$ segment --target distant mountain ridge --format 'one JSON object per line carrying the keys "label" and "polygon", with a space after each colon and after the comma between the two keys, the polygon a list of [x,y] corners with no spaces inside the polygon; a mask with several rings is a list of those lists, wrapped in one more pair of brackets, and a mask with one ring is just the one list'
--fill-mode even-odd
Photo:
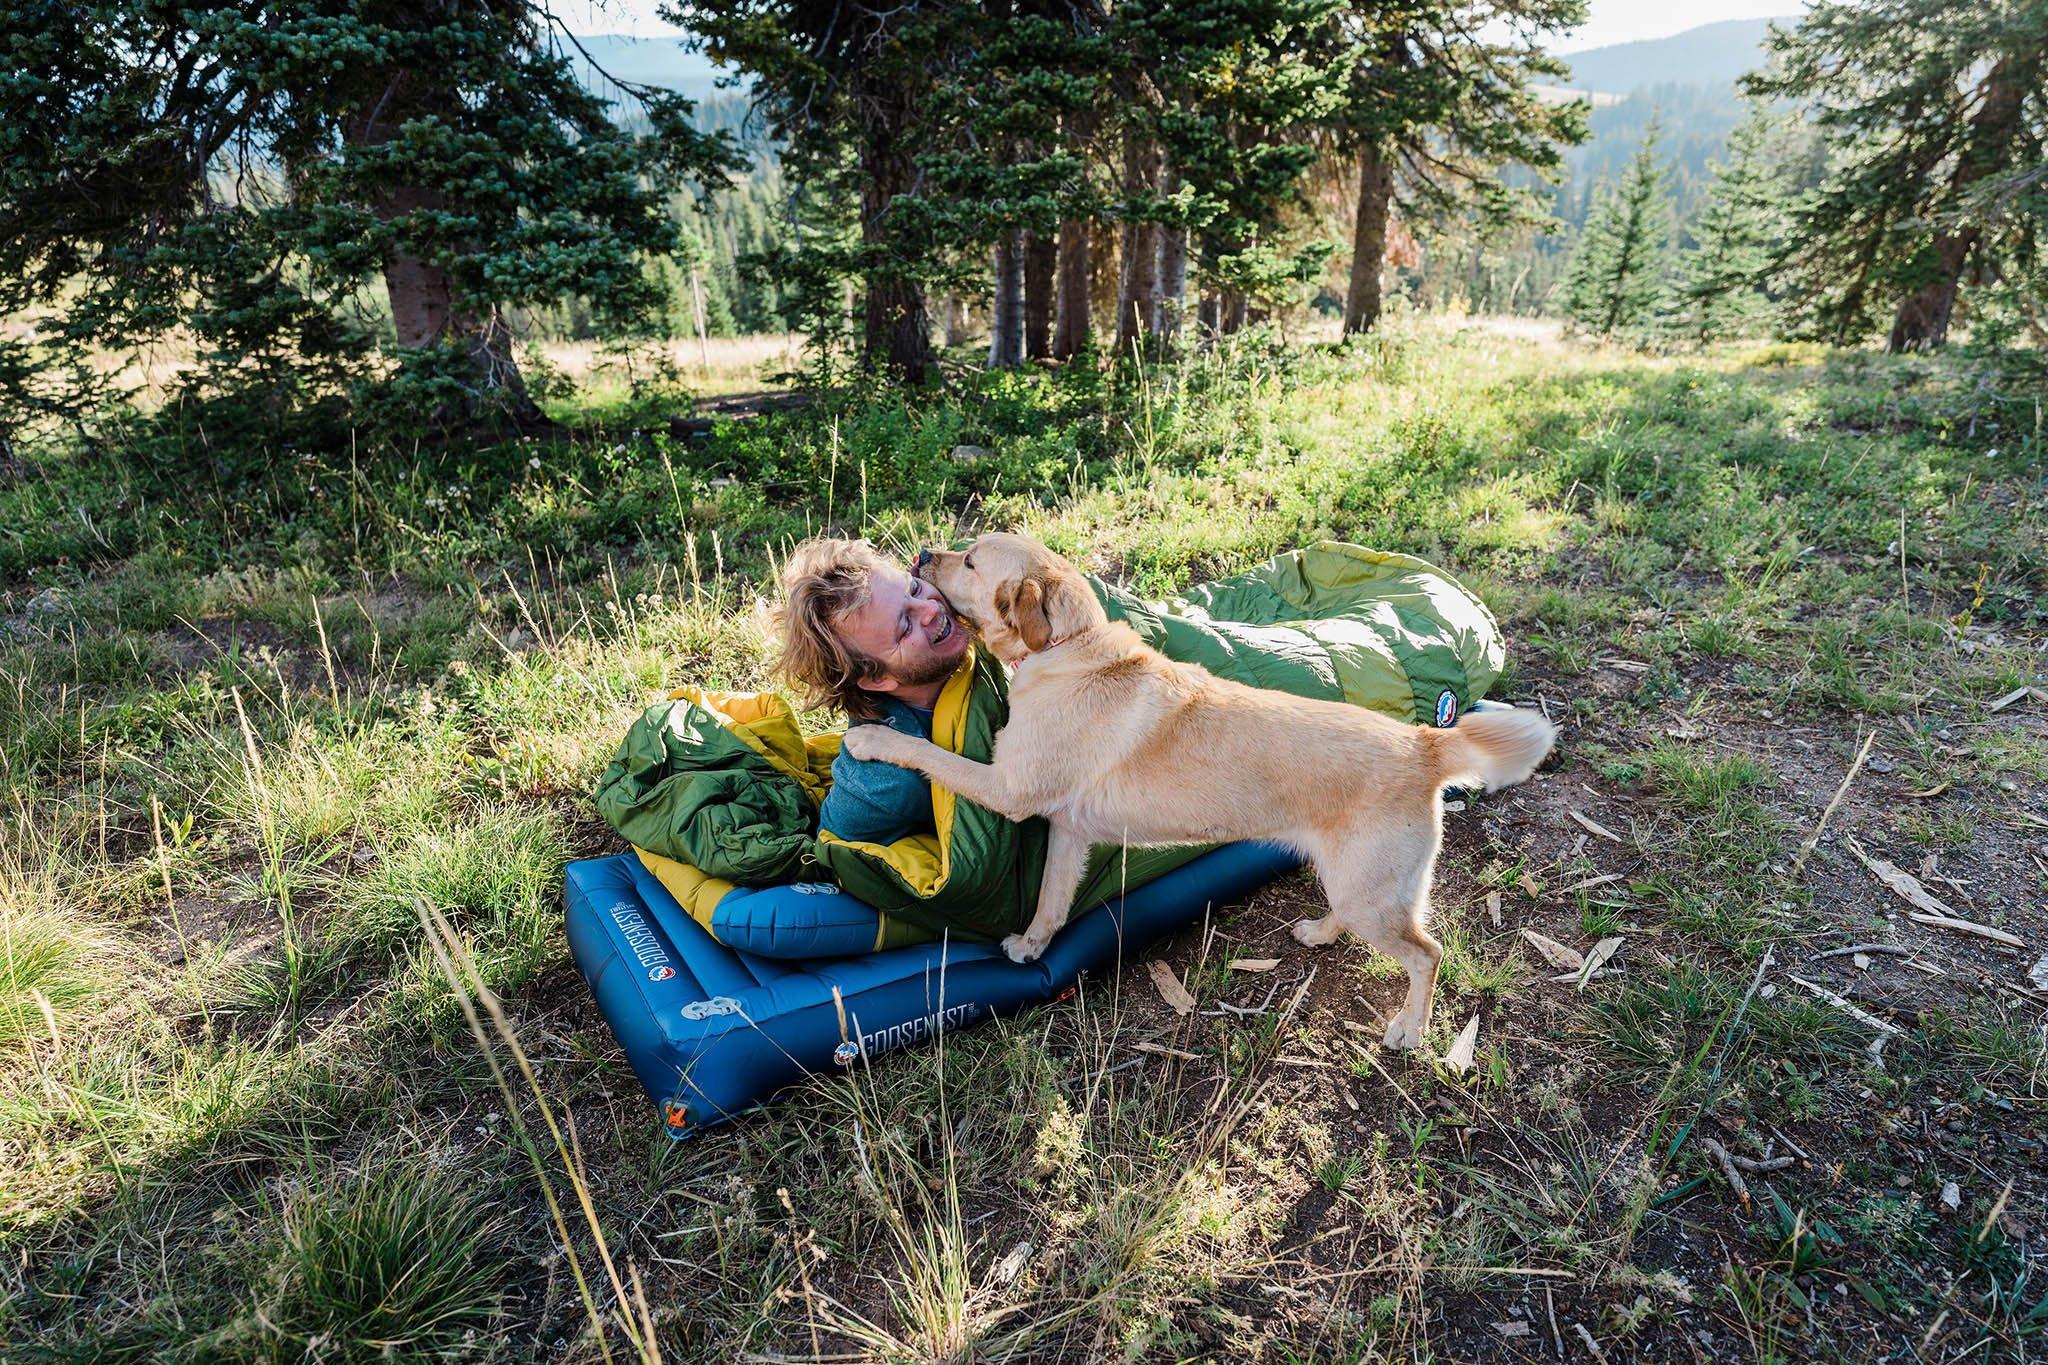
{"label": "distant mountain ridge", "polygon": [[[1641,87],[1672,83],[1731,83],[1762,64],[1767,29],[1772,22],[1791,23],[1794,15],[1778,19],[1746,19],[1712,22],[1669,37],[1602,46],[1566,55],[1573,72],[1567,88],[1623,96]],[[701,100],[718,94],[721,69],[701,53],[690,49],[684,37],[644,37],[620,34],[577,35],[567,51],[594,88],[603,84],[592,66],[620,80],[666,87]]]}
{"label": "distant mountain ridge", "polygon": [[[1735,81],[1764,62],[1764,45],[1771,22],[1794,23],[1790,16],[1782,20],[1750,19],[1714,22],[1663,38],[1602,46],[1565,55],[1573,71],[1569,83],[1545,91],[1555,100],[1591,96],[1590,138],[1565,152],[1567,175],[1551,195],[1552,207],[1567,224],[1578,226],[1601,188],[1617,179],[1654,115],[1661,125],[1659,160],[1666,168],[1673,200],[1682,222],[1696,213],[1710,177],[1709,163],[1722,153],[1728,134],[1746,112]],[[599,95],[617,96],[605,78],[672,89],[698,102],[698,126],[726,130],[739,139],[762,174],[774,167],[778,152],[762,127],[746,116],[751,103],[746,78],[721,86],[721,70],[680,35],[657,37],[595,33],[560,42],[584,82]],[[631,118],[631,101],[621,101],[617,117]]]}
{"label": "distant mountain ridge", "polygon": [[1569,88],[1625,95],[1642,87],[1666,84],[1733,84],[1740,76],[1762,65],[1769,25],[1796,23],[1796,15],[1779,18],[1728,20],[1703,25],[1669,37],[1605,46],[1565,55],[1573,70]]}
{"label": "distant mountain ridge", "polygon": [[722,70],[703,54],[688,47],[684,37],[646,37],[618,34],[574,35],[574,41],[561,44],[586,86],[603,93],[603,74],[620,81],[668,88],[700,102],[737,89],[718,85]]}

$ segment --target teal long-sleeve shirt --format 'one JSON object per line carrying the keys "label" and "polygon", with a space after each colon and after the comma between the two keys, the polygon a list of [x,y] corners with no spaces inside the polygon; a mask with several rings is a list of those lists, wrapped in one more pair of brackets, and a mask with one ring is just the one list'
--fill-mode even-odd
{"label": "teal long-sleeve shirt", "polygon": [[[842,749],[833,761],[831,785],[820,812],[820,826],[843,841],[887,844],[914,834],[934,832],[929,782],[920,772],[885,762],[858,760]],[[879,723],[903,733],[929,740],[933,710],[912,707],[889,696],[881,699],[883,714],[879,721],[855,723]]]}

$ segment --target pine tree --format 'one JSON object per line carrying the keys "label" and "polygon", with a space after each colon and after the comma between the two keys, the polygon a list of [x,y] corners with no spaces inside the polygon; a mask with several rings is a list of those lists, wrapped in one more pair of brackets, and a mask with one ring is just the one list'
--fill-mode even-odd
{"label": "pine tree", "polygon": [[1585,137],[1584,107],[1543,99],[1536,83],[1563,78],[1566,67],[1541,47],[1547,36],[1561,35],[1584,18],[1584,0],[1400,0],[1396,3],[1350,4],[1342,10],[1331,40],[1349,47],[1353,54],[1348,91],[1334,129],[1341,147],[1356,158],[1359,182],[1344,323],[1346,332],[1368,331],[1380,316],[1382,266],[1391,218],[1397,209],[1414,219],[1476,219],[1483,234],[1496,234],[1539,218],[1532,194],[1512,189],[1498,176],[1502,167],[1515,162],[1549,178],[1562,170],[1561,148]]}
{"label": "pine tree", "polygon": [[1711,199],[1693,229],[1696,248],[1681,255],[1681,281],[1676,290],[1675,326],[1696,341],[1751,334],[1763,328],[1777,311],[1766,284],[1771,262],[1783,242],[1786,225],[1786,191],[1781,163],[1772,158],[1770,143],[1777,120],[1759,106],[1731,137],[1726,158],[1716,170]]}
{"label": "pine tree", "polygon": [[1289,231],[1289,215],[1305,202],[1302,177],[1319,156],[1312,136],[1337,113],[1348,74],[1346,55],[1319,41],[1333,23],[1339,0],[1131,0],[1114,10],[1120,57],[1146,74],[1121,111],[1126,141],[1136,143],[1127,171],[1122,217],[1135,229],[1130,244],[1146,252],[1144,267],[1125,276],[1145,297],[1127,296],[1120,308],[1120,347],[1142,329],[1169,335],[1188,312],[1183,292],[1192,282],[1219,299],[1218,323],[1225,332],[1243,323],[1253,301],[1268,301],[1299,288],[1318,273],[1335,246]]}
{"label": "pine tree", "polygon": [[698,34],[711,58],[749,73],[756,105],[783,151],[783,165],[796,191],[791,218],[767,264],[779,275],[792,319],[827,356],[843,328],[841,294],[849,278],[860,282],[859,329],[862,362],[913,384],[923,384],[936,370],[927,291],[957,273],[958,264],[937,247],[925,159],[944,145],[949,126],[939,115],[935,91],[954,63],[974,50],[961,28],[971,29],[977,13],[966,4],[919,1],[875,8],[848,0],[736,0],[714,6],[678,2],[666,6],[667,17]]}
{"label": "pine tree", "polygon": [[1647,321],[1664,287],[1672,234],[1672,214],[1655,151],[1659,130],[1653,120],[1620,185],[1602,195],[1593,207],[1565,278],[1567,316],[1580,327],[1605,335]]}
{"label": "pine tree", "polygon": [[2040,166],[2048,141],[2048,4],[2041,0],[1855,0],[1816,0],[1793,29],[1772,31],[1772,67],[1745,80],[1752,95],[1811,103],[1813,122],[1831,156],[1825,182],[1796,208],[1782,261],[1799,287],[1796,301],[1806,330],[1842,344],[1868,333],[1889,309],[1891,351],[1927,350],[1945,343],[1965,281],[1995,279],[2012,254],[2030,252],[2039,223],[2031,216],[1987,212],[1979,187]]}
{"label": "pine tree", "polygon": [[[0,314],[51,309],[39,350],[0,374],[49,373],[100,347],[124,351],[180,331],[196,339],[202,363],[184,381],[185,392],[257,394],[278,413],[362,370],[369,340],[338,307],[374,278],[388,299],[390,336],[430,410],[450,419],[491,414],[541,421],[522,384],[504,314],[580,294],[622,321],[658,312],[660,301],[643,259],[674,250],[676,229],[661,205],[669,189],[719,180],[732,161],[725,142],[689,127],[690,102],[662,90],[609,81],[612,94],[639,107],[640,131],[625,131],[580,80],[545,9],[515,0],[376,0],[345,6],[117,0],[85,7],[59,0],[20,0],[0,8],[0,45],[11,57],[0,77]],[[62,401],[81,412],[105,394],[72,384]]]}

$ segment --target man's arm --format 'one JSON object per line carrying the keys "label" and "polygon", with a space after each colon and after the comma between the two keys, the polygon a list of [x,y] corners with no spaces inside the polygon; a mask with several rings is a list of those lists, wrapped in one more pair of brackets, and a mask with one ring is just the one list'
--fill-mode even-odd
{"label": "man's arm", "polygon": [[[844,746],[832,765],[832,784],[820,811],[820,827],[844,842],[889,844],[907,836],[934,831],[929,782],[915,771],[886,763],[863,760]],[[858,725],[847,733],[888,728],[880,725]]]}
{"label": "man's arm", "polygon": [[1029,792],[1019,790],[1011,771],[965,758],[922,739],[879,726],[863,726],[848,730],[842,753],[850,752],[864,762],[900,765],[903,769],[917,771],[955,792],[959,796],[1007,818],[1020,821],[1041,813]]}

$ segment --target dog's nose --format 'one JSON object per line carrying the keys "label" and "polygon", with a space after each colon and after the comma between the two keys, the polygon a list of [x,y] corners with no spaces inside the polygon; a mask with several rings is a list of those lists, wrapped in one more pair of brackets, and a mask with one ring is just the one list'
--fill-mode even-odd
{"label": "dog's nose", "polygon": [[934,558],[933,553],[928,547],[920,550],[914,561],[912,573],[914,577],[922,578],[925,570]]}

